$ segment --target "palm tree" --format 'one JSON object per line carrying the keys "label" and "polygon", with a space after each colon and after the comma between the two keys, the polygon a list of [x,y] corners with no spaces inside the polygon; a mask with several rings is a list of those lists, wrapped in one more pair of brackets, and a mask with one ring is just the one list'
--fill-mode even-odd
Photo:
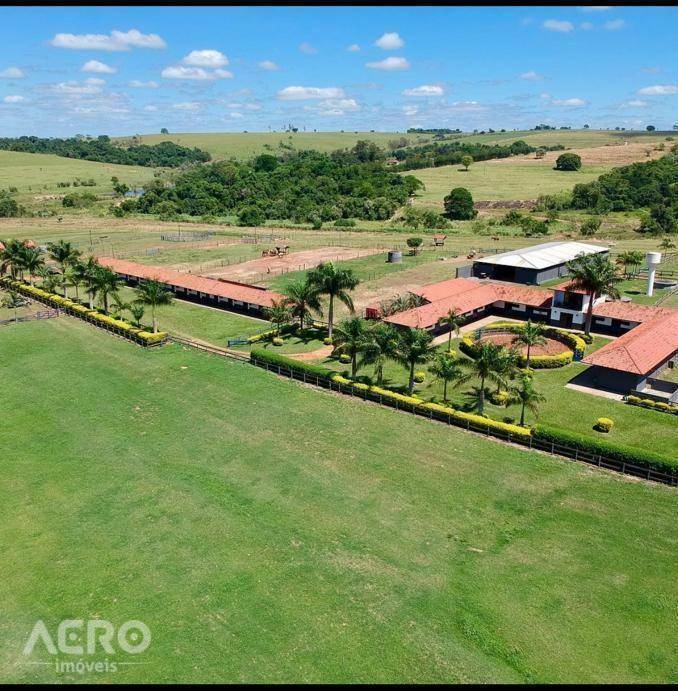
{"label": "palm tree", "polygon": [[108,315],[109,309],[109,296],[113,295],[117,293],[122,283],[122,279],[115,272],[108,268],[100,266],[95,275],[94,280],[95,286],[103,307],[104,313]]}
{"label": "palm tree", "polygon": [[366,351],[369,344],[369,332],[365,320],[359,317],[351,317],[344,320],[338,325],[336,330],[334,354],[339,355],[348,355],[351,359],[351,372],[352,378],[356,376],[358,369],[358,355]]}
{"label": "palm tree", "polygon": [[3,298],[2,302],[0,304],[4,307],[13,310],[14,316],[14,321],[17,322],[17,309],[24,304],[24,300],[14,291],[8,291],[7,296]]}
{"label": "palm tree", "polygon": [[21,257],[25,246],[22,241],[16,239],[12,239],[4,243],[4,247],[0,255],[0,274],[4,274],[8,269],[12,278],[16,279],[21,271]]}
{"label": "palm tree", "polygon": [[[519,369],[519,365],[520,357],[517,351],[513,349],[500,346],[497,356],[496,363],[496,372],[506,381],[514,378]],[[497,393],[500,392],[502,384],[497,381]]]}
{"label": "palm tree", "polygon": [[460,328],[463,321],[458,312],[455,308],[451,308],[447,314],[440,319],[440,324],[449,326],[448,351],[451,351],[451,343],[453,332],[458,339],[460,332]]}
{"label": "palm tree", "polygon": [[354,290],[360,282],[351,269],[338,269],[332,262],[322,263],[308,273],[308,280],[315,289],[319,295],[327,295],[329,299],[328,312],[328,337],[332,338],[333,332],[334,310],[334,298],[339,299],[353,313],[354,307],[352,299],[348,291]]}
{"label": "palm tree", "polygon": [[145,311],[145,306],[142,304],[133,302],[129,305],[128,309],[134,320],[134,325],[141,328],[141,319],[143,318]]}
{"label": "palm tree", "polygon": [[27,247],[24,246],[20,256],[20,265],[22,270],[28,273],[30,285],[33,285],[34,276],[38,274],[39,270],[44,264],[44,260],[39,249]]}
{"label": "palm tree", "polygon": [[589,337],[592,321],[594,300],[605,293],[614,299],[619,299],[619,292],[615,285],[621,280],[614,265],[604,254],[594,254],[592,255],[579,255],[575,260],[568,262],[567,266],[571,276],[571,285],[575,288],[585,291],[589,298],[585,324],[585,335]]}
{"label": "palm tree", "polygon": [[638,251],[625,251],[617,256],[616,263],[624,266],[624,273],[625,277],[629,277],[628,265],[636,268],[642,264],[644,260],[644,256],[642,252]]}
{"label": "palm tree", "polygon": [[58,288],[61,284],[60,276],[45,266],[44,265],[39,269],[38,274],[42,280],[42,289],[50,293],[56,293]]}
{"label": "palm tree", "polygon": [[157,333],[156,307],[164,305],[170,305],[173,300],[173,296],[172,292],[168,290],[159,282],[155,280],[148,280],[140,283],[135,290],[136,296],[135,302],[141,304],[146,305],[151,307],[152,319],[152,327],[153,333]]}
{"label": "palm tree", "polygon": [[525,411],[527,407],[536,417],[538,414],[538,404],[546,400],[543,396],[534,389],[534,385],[532,377],[525,375],[520,379],[520,386],[516,387],[511,387],[509,391],[509,401],[513,403],[521,403],[521,408],[520,425],[525,426]]}
{"label": "palm tree", "polygon": [[312,319],[312,311],[322,315],[322,311],[318,292],[315,286],[307,280],[298,280],[289,284],[285,289],[286,297],[285,301],[290,310],[292,318],[299,320],[299,329],[303,330],[305,321]]}
{"label": "palm tree", "polygon": [[[73,247],[70,242],[60,240],[55,243],[49,243],[47,246],[50,256],[60,267],[62,275],[65,277],[67,266],[71,265],[80,257],[80,251]],[[67,281],[63,280],[64,297],[67,297]]]}
{"label": "palm tree", "polygon": [[265,314],[268,319],[275,327],[275,331],[276,335],[279,335],[281,330],[284,325],[289,323],[291,318],[291,313],[285,299],[277,301],[272,301],[271,307],[265,309]]}
{"label": "palm tree", "polygon": [[94,300],[98,292],[98,278],[99,270],[102,268],[95,257],[91,256],[90,255],[84,265],[84,281],[89,300],[89,306],[90,310],[94,310]]}
{"label": "palm tree", "polygon": [[530,365],[531,349],[534,346],[544,345],[546,343],[545,332],[545,327],[541,324],[537,322],[533,322],[529,319],[517,333],[512,340],[512,345],[526,346],[527,350],[526,355],[526,366],[529,370]]}
{"label": "palm tree", "polygon": [[500,372],[501,366],[500,362],[502,347],[490,342],[481,342],[477,347],[473,358],[466,358],[459,361],[460,367],[468,372],[459,381],[464,382],[475,378],[480,380],[480,385],[477,397],[477,410],[480,415],[484,413],[485,393],[485,385],[488,380],[506,388],[506,380]]}
{"label": "palm tree", "polygon": [[131,305],[122,298],[118,292],[114,292],[112,296],[112,303],[111,312],[115,314],[118,318],[125,311],[129,310]]}
{"label": "palm tree", "polygon": [[76,299],[79,303],[79,287],[87,283],[87,265],[78,259],[71,265],[67,272],[67,278],[72,286],[75,288]]}
{"label": "palm tree", "polygon": [[432,343],[433,339],[432,335],[426,331],[421,329],[405,329],[400,334],[397,344],[395,354],[395,359],[405,367],[409,369],[408,392],[412,394],[414,387],[414,372],[416,364],[422,364],[428,362],[434,355],[436,351]]}
{"label": "palm tree", "polygon": [[448,400],[447,392],[448,390],[448,384],[458,379],[462,376],[462,371],[457,359],[445,353],[440,353],[429,368],[429,370],[434,376],[436,380],[443,381],[443,402],[447,404]]}
{"label": "palm tree", "polygon": [[676,247],[676,244],[667,236],[665,237],[664,237],[659,245],[660,249],[667,250],[672,249]]}
{"label": "palm tree", "polygon": [[384,322],[377,322],[367,331],[367,343],[358,364],[358,370],[366,365],[372,365],[376,379],[377,386],[382,386],[383,380],[384,366],[388,360],[394,360],[398,341],[398,332],[392,325]]}

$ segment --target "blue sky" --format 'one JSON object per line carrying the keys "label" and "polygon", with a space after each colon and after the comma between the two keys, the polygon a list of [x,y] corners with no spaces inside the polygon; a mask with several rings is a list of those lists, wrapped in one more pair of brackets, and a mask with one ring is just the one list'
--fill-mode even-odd
{"label": "blue sky", "polygon": [[458,127],[464,130],[528,128],[542,122],[556,125],[643,128],[649,123],[668,130],[678,119],[677,10],[670,7],[378,8],[349,7],[257,8],[172,7],[88,8],[0,8],[0,132],[6,136],[33,134],[48,136],[150,133],[166,127],[171,131],[276,131],[290,123],[302,129],[402,131],[409,127]]}

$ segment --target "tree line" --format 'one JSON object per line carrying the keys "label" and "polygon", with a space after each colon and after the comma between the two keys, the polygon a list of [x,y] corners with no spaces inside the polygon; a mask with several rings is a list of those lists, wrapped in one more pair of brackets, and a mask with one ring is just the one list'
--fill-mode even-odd
{"label": "tree line", "polygon": [[76,159],[124,165],[133,165],[149,167],[178,167],[186,164],[207,162],[211,160],[210,154],[197,148],[184,147],[168,141],[153,145],[137,145],[126,147],[115,145],[106,134],[95,139],[77,138],[41,138],[34,136],[24,136],[16,138],[0,138],[0,150],[30,153],[41,153]]}

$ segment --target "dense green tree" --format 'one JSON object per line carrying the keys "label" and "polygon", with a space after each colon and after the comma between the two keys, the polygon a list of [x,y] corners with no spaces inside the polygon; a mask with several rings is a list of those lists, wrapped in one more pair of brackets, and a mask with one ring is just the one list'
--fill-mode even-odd
{"label": "dense green tree", "polygon": [[471,194],[467,188],[458,187],[453,189],[444,199],[444,203],[445,213],[448,218],[455,220],[467,220],[475,218],[477,212],[473,207],[473,199]]}
{"label": "dense green tree", "polygon": [[412,394],[414,386],[414,373],[416,365],[426,363],[434,357],[436,350],[433,344],[433,336],[428,332],[422,329],[410,329],[408,328],[401,331],[396,347],[395,354],[395,359],[408,369],[409,373],[408,382],[408,392]]}
{"label": "dense green tree", "polygon": [[328,337],[333,338],[334,306],[334,299],[338,299],[353,313],[354,307],[350,293],[360,282],[351,269],[339,269],[331,262],[319,264],[307,274],[308,281],[315,288],[317,295],[326,295],[329,301],[328,310]]}
{"label": "dense green tree", "polygon": [[555,169],[561,171],[576,171],[580,169],[582,164],[581,157],[577,154],[570,152],[559,155],[555,165]]}
{"label": "dense green tree", "polygon": [[153,333],[158,333],[158,328],[156,314],[156,308],[160,306],[173,304],[173,296],[172,292],[166,289],[162,283],[154,280],[147,280],[141,282],[135,290],[135,298],[134,302],[151,308]]}

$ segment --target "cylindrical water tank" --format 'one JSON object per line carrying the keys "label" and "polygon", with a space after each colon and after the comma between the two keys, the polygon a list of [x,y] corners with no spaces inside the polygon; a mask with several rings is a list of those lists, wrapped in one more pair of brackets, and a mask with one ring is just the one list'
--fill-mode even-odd
{"label": "cylindrical water tank", "polygon": [[388,252],[388,263],[398,263],[402,261],[402,251],[393,250]]}
{"label": "cylindrical water tank", "polygon": [[646,255],[646,259],[648,266],[648,273],[647,296],[649,297],[653,296],[653,292],[656,268],[661,262],[661,252],[648,252]]}
{"label": "cylindrical water tank", "polygon": [[646,260],[649,266],[654,266],[658,265],[661,261],[661,252],[648,252],[646,255]]}

